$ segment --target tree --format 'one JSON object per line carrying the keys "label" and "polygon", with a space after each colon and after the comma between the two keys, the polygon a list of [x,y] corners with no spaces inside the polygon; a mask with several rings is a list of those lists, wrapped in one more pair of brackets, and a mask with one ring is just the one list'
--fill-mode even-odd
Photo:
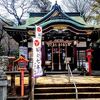
{"label": "tree", "polygon": [[16,50],[17,48],[18,50],[18,45],[17,47],[16,42],[11,38],[13,37],[11,37],[3,30],[3,26],[12,26],[13,25],[13,21],[12,23],[11,21],[4,18],[5,17],[0,16],[0,56],[5,55],[10,55],[11,53],[12,52]]}
{"label": "tree", "polygon": [[94,2],[96,0],[63,0],[63,4],[67,7],[68,10],[69,8],[69,11],[74,12],[80,12],[80,13],[84,18],[86,21],[86,16],[89,15],[90,9],[91,11],[91,6]]}
{"label": "tree", "polygon": [[11,37],[10,37],[7,33],[2,41],[2,44],[5,49],[4,52],[5,50],[5,55],[9,56],[13,55],[14,56],[13,54],[16,54],[12,52],[14,52],[18,50],[18,46],[19,46],[17,42]]}
{"label": "tree", "polygon": [[3,53],[4,49],[1,43],[1,40],[4,38],[3,27],[2,23],[0,23],[0,56],[2,56],[4,52]]}
{"label": "tree", "polygon": [[6,36],[5,35],[3,28],[4,25],[11,25],[3,19],[1,15],[0,18],[0,46],[1,44],[2,39]]}
{"label": "tree", "polygon": [[38,8],[40,9],[40,12],[46,12],[50,10],[51,6],[51,2],[48,0],[38,0],[38,3],[37,0],[34,0],[34,3],[37,7]]}
{"label": "tree", "polygon": [[20,25],[22,24],[22,18],[28,11],[32,10],[32,8],[36,10],[34,7],[34,5],[37,5],[37,8],[41,9],[41,11],[46,9],[46,10],[49,8],[49,4],[52,4],[47,0],[0,0],[0,7],[1,5],[3,9],[4,8],[11,16],[12,14],[17,21],[19,26]]}
{"label": "tree", "polygon": [[[32,1],[30,0],[1,0],[0,3],[1,6],[5,8],[3,9],[7,9],[6,10],[9,14],[13,15],[16,20],[17,20],[19,26],[20,24],[21,26],[21,19],[23,15],[27,12],[32,5],[31,4]],[[20,12],[20,13],[17,12],[21,11]]]}
{"label": "tree", "polygon": [[99,25],[100,23],[100,0],[95,0],[94,4],[92,6],[92,13],[90,17],[92,18],[90,19],[96,20],[94,22]]}
{"label": "tree", "polygon": [[6,19],[1,16],[0,17],[0,45],[1,43],[2,38],[3,39],[5,34],[4,33],[3,26],[7,25],[12,26],[14,24],[10,21],[9,23],[7,20],[4,20]]}
{"label": "tree", "polygon": [[0,56],[3,56],[4,54],[4,49],[0,43]]}

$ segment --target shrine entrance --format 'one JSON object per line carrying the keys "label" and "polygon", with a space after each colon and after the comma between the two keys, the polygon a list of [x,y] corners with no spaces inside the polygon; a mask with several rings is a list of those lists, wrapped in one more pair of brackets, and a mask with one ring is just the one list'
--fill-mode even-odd
{"label": "shrine entrance", "polygon": [[54,70],[66,70],[65,65],[65,58],[66,54],[65,49],[62,45],[61,47],[54,47],[53,50],[53,56],[52,54],[53,58],[53,62]]}
{"label": "shrine entrance", "polygon": [[72,46],[73,42],[72,41],[66,40],[66,41],[59,39],[52,41],[51,40],[47,42],[46,43],[46,66],[47,64],[46,68],[47,70],[54,71],[63,71],[67,70],[66,61],[67,58],[70,58],[70,62],[73,63],[74,63],[73,60],[74,60],[73,57],[74,59],[73,54],[73,44]]}

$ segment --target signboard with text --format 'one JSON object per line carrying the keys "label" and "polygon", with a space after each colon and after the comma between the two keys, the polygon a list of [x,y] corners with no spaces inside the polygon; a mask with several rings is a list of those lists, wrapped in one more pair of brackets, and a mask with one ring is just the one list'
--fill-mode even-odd
{"label": "signboard with text", "polygon": [[42,27],[40,26],[36,26],[36,31],[35,32],[36,38],[37,38],[41,39],[42,37]]}
{"label": "signboard with text", "polygon": [[43,73],[41,65],[41,39],[37,38],[33,38],[33,77],[38,77],[43,75]]}

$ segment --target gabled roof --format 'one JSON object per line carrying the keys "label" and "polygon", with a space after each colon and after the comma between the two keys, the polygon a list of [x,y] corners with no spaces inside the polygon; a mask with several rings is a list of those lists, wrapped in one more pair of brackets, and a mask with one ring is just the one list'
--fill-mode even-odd
{"label": "gabled roof", "polygon": [[[41,13],[30,13],[30,17],[26,20],[26,24],[14,27],[5,27],[6,29],[17,30],[27,30],[28,27],[29,29],[29,27],[34,29],[35,25],[42,25],[44,28],[44,26],[49,24],[52,23],[60,22],[65,21],[67,23],[72,24],[70,25],[74,25],[79,28],[80,28],[80,27],[84,29],[85,28],[87,27],[88,29],[88,27],[83,18],[80,14],[81,13],[64,13],[61,8],[56,2],[55,4],[52,8],[50,12],[46,13],[47,12]],[[91,27],[90,25],[89,28]]]}
{"label": "gabled roof", "polygon": [[[59,24],[63,24],[71,26],[70,27],[70,29],[72,29],[77,32],[80,33],[84,31],[89,30],[89,31],[94,29],[94,26],[88,25],[86,23],[83,18],[80,14],[81,13],[67,13],[63,12],[60,6],[56,3],[55,4],[49,12],[37,13],[31,13],[30,11],[30,17],[27,19],[25,24],[23,25],[18,26],[14,27],[4,27],[4,28],[8,33],[9,31],[8,35],[9,33],[12,37],[13,36],[11,31],[13,31],[13,33],[21,35],[23,32],[23,34],[27,34],[27,31],[31,29],[33,32],[35,29],[35,25],[39,25],[43,27],[43,32],[46,28],[47,27],[51,25]],[[20,38],[23,36],[19,36]],[[17,40],[16,36],[15,39]]]}
{"label": "gabled roof", "polygon": [[[53,24],[53,25],[58,24],[62,23],[60,24],[64,23],[68,25],[70,25],[74,27],[74,26],[78,28],[79,29],[84,29],[88,28],[86,25],[77,23],[71,20],[66,20],[68,19],[64,20],[66,19],[57,19],[53,20],[49,20],[40,24],[38,24],[44,28],[45,26]],[[31,25],[30,25],[26,28],[33,28],[34,30],[35,26]]]}
{"label": "gabled roof", "polygon": [[[81,19],[83,19],[80,15],[81,20],[80,21],[76,21],[75,19],[71,17],[66,13],[65,13],[62,11],[60,6],[56,3],[52,8],[51,11],[44,16],[38,21],[33,23],[34,24],[30,24],[30,26],[33,25],[40,24],[45,22],[49,20],[58,19],[64,19],[69,20],[73,22],[77,23],[81,25],[84,25],[85,23],[86,22]],[[78,16],[77,16],[78,18],[80,17]],[[76,14],[77,14],[77,13],[76,12]],[[35,16],[34,15],[34,17],[35,17]],[[82,22],[81,23],[81,21],[82,21]]]}

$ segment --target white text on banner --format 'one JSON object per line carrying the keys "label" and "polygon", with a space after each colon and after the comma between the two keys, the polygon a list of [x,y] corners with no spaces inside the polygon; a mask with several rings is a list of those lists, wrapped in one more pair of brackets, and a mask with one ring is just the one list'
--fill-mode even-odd
{"label": "white text on banner", "polygon": [[38,77],[43,75],[43,73],[41,65],[41,39],[37,38],[33,38],[33,77]]}

